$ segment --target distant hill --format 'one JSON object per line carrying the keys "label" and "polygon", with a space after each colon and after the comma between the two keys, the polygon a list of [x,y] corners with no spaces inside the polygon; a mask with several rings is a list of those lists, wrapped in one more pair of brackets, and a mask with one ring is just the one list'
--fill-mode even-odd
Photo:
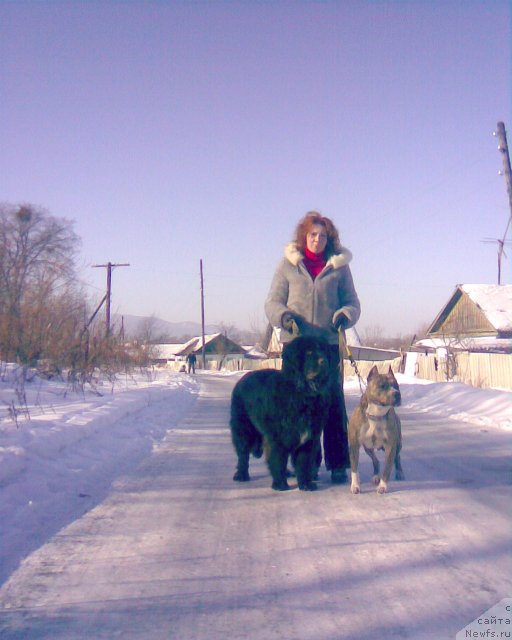
{"label": "distant hill", "polygon": [[[152,338],[171,337],[180,338],[184,336],[189,336],[193,337],[201,335],[201,324],[196,322],[189,321],[179,322],[171,322],[158,318],[141,316],[113,314],[113,323],[118,330],[123,324],[126,337],[134,337],[143,333],[149,328]],[[219,328],[215,325],[205,325],[205,333],[209,334],[218,332]]]}

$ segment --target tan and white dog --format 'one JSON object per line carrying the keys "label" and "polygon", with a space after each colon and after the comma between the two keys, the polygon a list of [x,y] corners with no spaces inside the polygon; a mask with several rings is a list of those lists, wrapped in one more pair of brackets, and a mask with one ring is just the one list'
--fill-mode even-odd
{"label": "tan and white dog", "polygon": [[[400,480],[404,478],[400,460],[400,454],[402,443],[400,420],[394,408],[401,404],[401,396],[398,384],[390,366],[388,374],[379,374],[378,369],[374,366],[368,376],[366,390],[362,397],[359,405],[351,416],[348,426],[348,435],[350,451],[351,475],[351,491],[355,494],[360,493],[360,480],[358,470],[360,445],[362,445],[373,462],[374,475],[373,482],[378,485],[376,490],[380,494],[386,493],[391,470],[394,463],[396,471],[396,479]],[[380,466],[375,451],[380,449],[385,451],[385,461],[383,473],[379,475]]]}

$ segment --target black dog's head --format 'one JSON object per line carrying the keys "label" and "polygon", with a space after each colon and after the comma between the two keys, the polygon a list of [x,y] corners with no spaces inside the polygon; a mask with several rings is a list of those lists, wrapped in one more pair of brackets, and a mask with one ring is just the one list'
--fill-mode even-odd
{"label": "black dog's head", "polygon": [[327,393],[330,373],[329,358],[329,346],[326,340],[322,338],[309,336],[304,336],[296,338],[284,346],[282,357],[283,362],[282,373],[288,379],[292,380],[299,391],[304,391],[315,394]]}

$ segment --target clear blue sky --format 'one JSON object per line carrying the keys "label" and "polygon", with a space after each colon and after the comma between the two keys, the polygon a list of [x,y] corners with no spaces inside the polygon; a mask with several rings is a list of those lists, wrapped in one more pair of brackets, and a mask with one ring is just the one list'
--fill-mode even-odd
{"label": "clear blue sky", "polygon": [[[503,120],[512,146],[511,87],[511,3],[498,0],[367,1],[51,2],[0,2],[0,201],[41,205],[56,216],[72,219],[82,242],[80,273],[94,301],[100,301],[105,289],[106,271],[90,267],[101,262],[131,263],[113,273],[113,312],[155,316],[171,321],[200,320],[199,259],[204,263],[206,320],[247,328],[264,323],[263,306],[272,275],[299,217],[313,207],[335,220],[344,244],[353,251],[352,271],[363,308],[359,329],[379,324],[388,335],[410,332],[433,320],[458,283],[496,283],[497,247],[481,240],[502,237],[510,212],[494,129]],[[510,258],[503,263],[504,283],[511,283]]]}

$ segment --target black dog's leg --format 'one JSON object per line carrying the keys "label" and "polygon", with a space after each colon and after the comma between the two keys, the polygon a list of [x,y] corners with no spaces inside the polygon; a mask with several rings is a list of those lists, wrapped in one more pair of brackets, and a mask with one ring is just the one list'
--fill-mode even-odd
{"label": "black dog's leg", "polygon": [[242,482],[250,480],[249,469],[249,462],[250,454],[257,458],[261,458],[263,451],[263,440],[262,435],[255,431],[247,433],[245,433],[243,438],[239,433],[232,432],[232,440],[237,454],[238,460],[237,469],[233,477],[233,480]]}
{"label": "black dog's leg", "polygon": [[250,480],[249,470],[249,450],[237,450],[238,462],[236,471],[233,477],[234,481],[244,482]]}
{"label": "black dog's leg", "polygon": [[262,453],[262,437],[251,421],[246,411],[243,400],[235,391],[232,396],[230,425],[232,442],[238,458],[237,468],[233,478],[234,481],[245,482],[250,480],[249,469],[249,460],[251,451],[255,457],[261,457]]}
{"label": "black dog's leg", "polygon": [[323,457],[322,454],[322,449],[320,444],[318,447],[317,455],[316,453],[315,467],[313,471],[313,480],[318,480],[319,474],[319,470],[321,466]]}
{"label": "black dog's leg", "polygon": [[272,479],[272,489],[280,491],[288,490],[290,488],[287,481],[286,469],[288,457],[288,451],[276,442],[265,438],[265,450],[267,463]]}
{"label": "black dog's leg", "polygon": [[232,440],[238,459],[237,469],[233,478],[233,480],[242,482],[250,480],[249,469],[249,460],[251,452],[255,458],[261,458],[263,451],[263,439],[260,433],[255,430],[248,422],[242,432],[232,428]]}
{"label": "black dog's leg", "polygon": [[231,430],[232,442],[238,459],[236,471],[233,477],[234,481],[244,482],[250,480],[249,471],[249,459],[252,443],[251,432],[246,424],[245,430],[240,428],[240,426],[236,421],[232,419],[231,424]]}
{"label": "black dog's leg", "polygon": [[317,470],[317,454],[319,447],[319,443],[310,440],[294,452],[293,456],[293,460],[296,472],[297,480],[299,489],[305,491],[313,491],[317,489],[317,485],[314,481],[314,477]]}

